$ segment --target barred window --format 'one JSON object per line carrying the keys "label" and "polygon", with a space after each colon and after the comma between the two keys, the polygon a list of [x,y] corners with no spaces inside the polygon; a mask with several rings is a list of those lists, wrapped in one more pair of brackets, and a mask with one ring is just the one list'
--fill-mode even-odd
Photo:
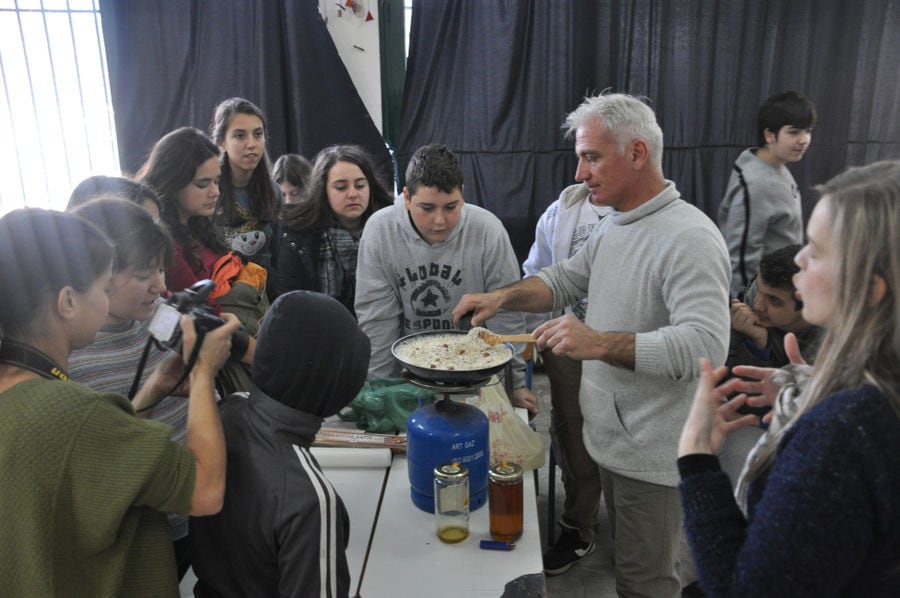
{"label": "barred window", "polygon": [[64,209],[71,191],[78,182],[93,174],[119,175],[119,163],[98,0],[0,0],[0,111],[0,131],[4,132],[0,150],[0,214],[25,206]]}

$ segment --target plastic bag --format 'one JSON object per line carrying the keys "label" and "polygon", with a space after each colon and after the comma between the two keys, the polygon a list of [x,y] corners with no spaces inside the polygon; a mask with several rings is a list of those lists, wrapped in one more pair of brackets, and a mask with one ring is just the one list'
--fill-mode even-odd
{"label": "plastic bag", "polygon": [[503,461],[518,463],[525,471],[540,468],[545,462],[545,452],[541,436],[516,414],[505,390],[495,375],[491,381],[480,389],[481,400],[475,404],[488,416],[489,425],[490,463]]}
{"label": "plastic bag", "polygon": [[372,433],[391,434],[406,433],[407,421],[411,413],[423,405],[434,403],[434,396],[427,391],[408,383],[404,379],[386,379],[375,379],[368,381],[349,405],[338,414],[341,420],[356,423],[357,427]]}

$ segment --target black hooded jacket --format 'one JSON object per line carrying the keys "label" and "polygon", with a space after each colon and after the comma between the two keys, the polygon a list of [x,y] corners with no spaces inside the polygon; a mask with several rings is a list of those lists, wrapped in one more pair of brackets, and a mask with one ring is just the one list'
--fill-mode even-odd
{"label": "black hooded jacket", "polygon": [[229,397],[220,405],[228,457],[225,503],[221,512],[215,516],[191,518],[191,541],[193,568],[199,580],[194,589],[197,597],[325,596],[336,597],[349,595],[349,573],[345,553],[349,535],[349,522],[345,506],[308,450],[325,417],[335,414],[353,399],[364,383],[368,367],[369,343],[352,316],[338,301],[318,293],[299,291],[284,294],[273,303],[260,329],[253,364],[254,390]]}

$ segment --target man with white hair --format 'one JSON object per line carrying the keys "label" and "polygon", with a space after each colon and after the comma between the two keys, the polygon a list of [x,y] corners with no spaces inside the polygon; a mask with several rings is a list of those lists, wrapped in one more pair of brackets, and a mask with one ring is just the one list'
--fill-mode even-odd
{"label": "man with white hair", "polygon": [[569,314],[546,322],[535,330],[538,348],[583,361],[579,402],[583,413],[585,446],[598,464],[614,539],[617,593],[621,596],[679,597],[681,588],[676,568],[682,516],[677,489],[676,454],[681,427],[687,415],[699,375],[699,357],[709,357],[717,366],[725,362],[730,323],[729,304],[730,268],[726,246],[715,224],[702,211],[682,200],[673,182],[665,180],[662,170],[662,132],[651,109],[639,99],[625,94],[604,94],[588,98],[565,119],[569,133],[574,133],[578,165],[575,178],[589,189],[594,203],[614,208],[579,253],[517,283],[486,293],[463,296],[454,311],[454,319],[474,309],[473,326],[502,308],[538,312],[560,309],[586,296],[589,301],[584,323]]}

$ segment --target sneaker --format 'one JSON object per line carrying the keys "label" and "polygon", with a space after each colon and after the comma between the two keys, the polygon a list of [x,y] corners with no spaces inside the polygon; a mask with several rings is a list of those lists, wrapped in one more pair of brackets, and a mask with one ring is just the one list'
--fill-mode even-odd
{"label": "sneaker", "polygon": [[592,553],[596,547],[593,542],[583,542],[577,529],[561,525],[561,532],[555,544],[543,554],[544,572],[546,576],[554,576],[563,573]]}

